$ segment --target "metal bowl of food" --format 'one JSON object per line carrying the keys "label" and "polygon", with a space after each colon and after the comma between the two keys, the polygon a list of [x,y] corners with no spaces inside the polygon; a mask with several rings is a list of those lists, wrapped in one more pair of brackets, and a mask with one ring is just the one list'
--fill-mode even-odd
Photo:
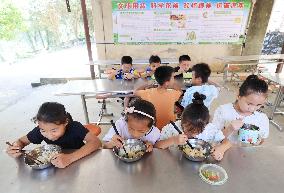
{"label": "metal bowl of food", "polygon": [[144,142],[140,140],[136,139],[126,139],[128,140],[124,140],[123,143],[124,149],[123,147],[119,148],[115,147],[113,149],[114,154],[121,160],[127,162],[133,162],[138,160],[142,158],[146,151],[146,146]]}
{"label": "metal bowl of food", "polygon": [[209,156],[212,149],[212,147],[209,143],[204,141],[200,139],[195,139],[196,138],[192,139],[188,139],[188,142],[192,145],[193,149],[188,146],[188,144],[183,145],[179,146],[179,148],[182,152],[184,156],[188,159],[192,161],[203,161]]}
{"label": "metal bowl of food", "polygon": [[[26,164],[34,169],[44,169],[52,165],[51,162],[52,157],[53,157],[57,154],[61,153],[62,151],[61,147],[57,145],[46,144],[48,145],[43,145],[34,149],[26,154],[30,155],[24,157],[25,164]],[[33,158],[37,160],[30,159]]]}

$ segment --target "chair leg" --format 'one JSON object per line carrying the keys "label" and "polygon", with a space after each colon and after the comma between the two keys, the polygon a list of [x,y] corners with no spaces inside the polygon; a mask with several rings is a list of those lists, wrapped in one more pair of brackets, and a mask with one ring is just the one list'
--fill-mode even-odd
{"label": "chair leg", "polygon": [[113,113],[108,113],[107,110],[106,105],[106,101],[104,98],[102,101],[102,105],[99,113],[99,117],[97,121],[98,122],[94,122],[99,125],[104,124],[111,124],[107,122],[103,122],[101,121],[103,117],[104,116],[114,116]]}

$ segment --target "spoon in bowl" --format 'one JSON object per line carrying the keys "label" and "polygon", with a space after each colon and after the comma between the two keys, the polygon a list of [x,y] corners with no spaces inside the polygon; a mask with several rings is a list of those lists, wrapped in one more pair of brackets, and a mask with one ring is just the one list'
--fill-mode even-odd
{"label": "spoon in bowl", "polygon": [[[170,121],[171,125],[176,129],[176,132],[177,130],[179,134],[184,134],[182,132],[173,121]],[[188,140],[186,141],[188,146],[192,149],[194,149],[192,145],[193,144],[190,144]]]}
{"label": "spoon in bowl", "polygon": [[[115,133],[119,136],[120,136],[115,124],[112,119],[110,122],[115,131]],[[129,157],[127,152],[122,141],[120,139],[119,141],[123,144],[122,147],[123,149],[126,154],[127,157]]]}

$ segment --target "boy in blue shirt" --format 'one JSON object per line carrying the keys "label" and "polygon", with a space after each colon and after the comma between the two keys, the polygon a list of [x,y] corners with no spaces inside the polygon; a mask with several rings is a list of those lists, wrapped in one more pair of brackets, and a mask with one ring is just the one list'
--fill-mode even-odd
{"label": "boy in blue shirt", "polygon": [[132,58],[129,56],[123,56],[121,59],[121,68],[117,70],[115,70],[109,74],[108,78],[111,79],[123,79],[130,80],[134,78],[139,78],[139,73],[133,68],[132,63]]}
{"label": "boy in blue shirt", "polygon": [[154,73],[157,68],[160,67],[161,63],[161,60],[159,56],[157,55],[151,55],[151,57],[149,59],[149,65],[145,70],[145,71],[140,74],[141,78],[144,78],[155,79],[154,77]]}

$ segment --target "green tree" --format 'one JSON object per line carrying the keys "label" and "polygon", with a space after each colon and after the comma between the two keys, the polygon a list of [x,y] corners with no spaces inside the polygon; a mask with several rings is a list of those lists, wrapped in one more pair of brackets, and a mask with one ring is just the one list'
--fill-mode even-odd
{"label": "green tree", "polygon": [[5,1],[0,6],[0,40],[11,40],[15,39],[15,38],[19,32],[21,32],[25,30],[24,23],[24,21],[21,13],[11,2]]}

